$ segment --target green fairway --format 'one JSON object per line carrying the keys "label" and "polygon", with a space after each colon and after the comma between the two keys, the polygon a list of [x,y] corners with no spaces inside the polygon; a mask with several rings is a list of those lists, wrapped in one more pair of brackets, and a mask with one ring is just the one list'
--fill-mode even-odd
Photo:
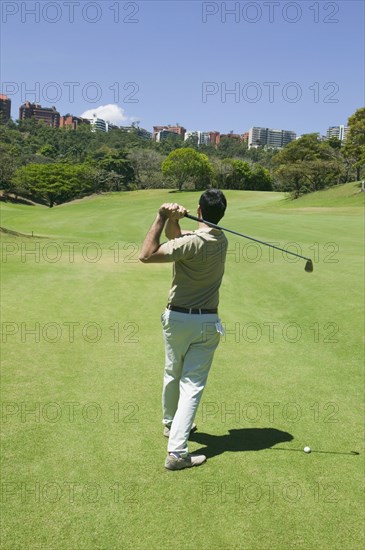
{"label": "green fairway", "polygon": [[[143,265],[138,260],[139,247],[162,202],[178,201],[195,216],[199,193],[152,190],[118,193],[93,197],[52,208],[1,203],[1,226],[20,235],[2,232],[2,387],[2,548],[9,550],[214,549],[219,550],[362,549],[364,544],[363,513],[364,433],[363,317],[364,245],[363,195],[355,184],[346,184],[289,203],[283,193],[227,191],[228,209],[220,224],[314,259],[314,273],[304,272],[305,261],[229,234],[228,262],[220,293],[220,316],[227,332],[218,347],[197,417],[198,430],[191,438],[189,451],[204,451],[209,460],[204,466],[174,473],[164,469],[167,440],[162,436],[161,399],[164,352],[160,316],[166,304],[171,277],[171,264]],[[195,229],[196,223],[186,219],[181,224],[184,229]],[[308,444],[313,453],[302,452]]]}

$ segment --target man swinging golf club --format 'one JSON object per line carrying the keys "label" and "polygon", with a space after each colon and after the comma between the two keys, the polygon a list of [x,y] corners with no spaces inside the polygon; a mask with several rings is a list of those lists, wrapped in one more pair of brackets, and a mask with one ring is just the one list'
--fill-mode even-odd
{"label": "man swinging golf club", "polygon": [[[162,400],[164,435],[168,437],[168,455],[165,462],[165,467],[170,470],[178,470],[202,464],[207,460],[204,455],[191,455],[188,451],[188,440],[190,432],[197,428],[193,423],[206,383],[215,350],[218,345],[222,328],[218,314],[219,290],[223,276],[228,242],[223,232],[200,222],[197,231],[181,231],[178,221],[188,213],[184,207],[175,203],[165,203],[160,207],[156,218],[145,238],[139,259],[144,263],[173,262],[173,278],[167,306],[161,317],[165,347],[165,365]],[[224,215],[227,203],[224,195],[220,190],[210,189],[202,194],[199,200],[198,217],[216,225]],[[160,237],[166,224],[165,233],[169,241],[160,245]]]}

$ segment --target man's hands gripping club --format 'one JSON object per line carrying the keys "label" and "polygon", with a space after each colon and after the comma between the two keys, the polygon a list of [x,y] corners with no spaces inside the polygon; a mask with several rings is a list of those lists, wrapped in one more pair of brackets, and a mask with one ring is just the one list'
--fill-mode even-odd
{"label": "man's hands gripping club", "polygon": [[160,246],[160,237],[167,220],[166,234],[169,239],[179,237],[182,233],[179,226],[178,221],[186,215],[189,211],[182,206],[175,203],[163,203],[160,207],[156,218],[145,238],[139,258],[143,263],[157,263],[170,261],[168,256],[167,258]]}
{"label": "man's hands gripping club", "polygon": [[189,211],[185,208],[183,206],[179,205],[176,203],[164,203],[159,209],[159,214],[166,219],[173,220],[178,220],[184,217]]}

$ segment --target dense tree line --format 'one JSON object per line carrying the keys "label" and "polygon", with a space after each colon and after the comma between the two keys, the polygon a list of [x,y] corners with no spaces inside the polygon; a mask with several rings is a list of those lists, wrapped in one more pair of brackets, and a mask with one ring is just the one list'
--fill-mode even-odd
{"label": "dense tree line", "polygon": [[228,137],[223,137],[219,146],[207,145],[198,146],[195,138],[189,138],[186,142],[178,135],[158,143],[144,137],[136,127],[128,130],[121,128],[105,133],[99,131],[92,132],[90,126],[82,125],[76,130],[51,128],[40,122],[29,120],[0,124],[0,187],[5,194],[20,196],[52,206],[91,193],[165,187],[184,189],[203,189],[212,186],[224,189],[278,190],[290,192],[294,198],[306,193],[355,179],[359,180],[364,174],[365,156],[365,108],[361,108],[349,118],[349,132],[345,144],[334,138],[324,141],[320,140],[318,134],[308,134],[278,150],[263,147],[248,149],[247,144]]}

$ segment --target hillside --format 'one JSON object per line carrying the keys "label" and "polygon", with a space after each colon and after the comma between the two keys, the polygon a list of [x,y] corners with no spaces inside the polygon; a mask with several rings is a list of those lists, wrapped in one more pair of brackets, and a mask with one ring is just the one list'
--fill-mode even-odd
{"label": "hillside", "polygon": [[334,207],[339,208],[340,207],[364,206],[365,193],[361,192],[361,186],[360,182],[352,182],[336,186],[305,195],[298,199],[294,200],[287,198],[274,205],[286,208],[292,208],[296,209],[318,207],[329,208]]}
{"label": "hillside", "polygon": [[[3,238],[9,231],[17,233],[18,237],[28,237],[34,235],[51,238],[76,238],[108,242],[112,239],[133,242],[142,238],[146,229],[152,222],[154,214],[162,202],[180,202],[195,216],[200,193],[192,192],[173,193],[167,190],[145,190],[137,191],[96,195],[64,204],[51,209],[41,205],[33,206],[10,203],[0,203]],[[308,195],[296,200],[290,200],[282,193],[250,191],[237,191],[229,190],[225,192],[228,203],[227,214],[221,222],[223,226],[249,233],[264,238],[270,238],[270,230],[264,236],[263,229],[271,224],[284,235],[289,226],[286,214],[295,214],[296,226],[301,223],[307,226],[307,215],[328,211],[334,213],[361,214],[365,196],[360,190],[358,183],[349,183]],[[185,219],[182,223],[183,228],[192,227],[192,223]]]}

